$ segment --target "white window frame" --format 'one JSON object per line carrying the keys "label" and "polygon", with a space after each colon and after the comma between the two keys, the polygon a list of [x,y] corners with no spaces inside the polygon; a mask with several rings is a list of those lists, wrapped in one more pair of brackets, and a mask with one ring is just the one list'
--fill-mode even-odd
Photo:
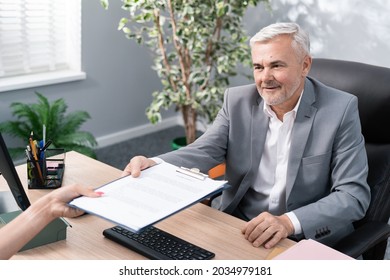
{"label": "white window frame", "polygon": [[[86,79],[86,75],[81,68],[81,0],[49,0],[51,5],[60,5],[62,10],[66,12],[66,20],[62,30],[66,30],[64,34],[60,34],[65,40],[66,47],[64,53],[66,60],[65,67],[60,67],[63,69],[43,70],[45,72],[29,72],[28,70],[23,74],[17,74],[13,76],[1,76],[3,71],[0,56],[0,92],[29,88],[34,87],[74,81]],[[44,4],[46,0],[0,0],[0,4],[11,1],[13,5],[17,1],[20,6],[28,8],[28,2],[36,1],[40,1]],[[60,31],[53,30],[53,34]],[[28,29],[24,27],[20,27],[26,30]],[[1,51],[1,41],[0,43],[0,53]]]}

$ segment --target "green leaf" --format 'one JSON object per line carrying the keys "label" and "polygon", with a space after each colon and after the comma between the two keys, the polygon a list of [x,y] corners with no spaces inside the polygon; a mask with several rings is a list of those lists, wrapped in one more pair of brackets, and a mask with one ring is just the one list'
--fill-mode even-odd
{"label": "green leaf", "polygon": [[107,0],[100,0],[100,4],[104,7],[103,8],[107,10],[109,6],[109,1]]}
{"label": "green leaf", "polygon": [[128,22],[128,19],[126,18],[122,18],[119,23],[118,26],[118,30],[122,30]]}
{"label": "green leaf", "polygon": [[122,28],[122,31],[126,34],[131,34],[131,32],[130,28],[126,27]]}

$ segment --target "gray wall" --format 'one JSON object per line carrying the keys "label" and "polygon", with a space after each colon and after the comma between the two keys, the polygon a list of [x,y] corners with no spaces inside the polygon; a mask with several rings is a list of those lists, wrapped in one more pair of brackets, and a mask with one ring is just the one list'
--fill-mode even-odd
{"label": "gray wall", "polygon": [[[78,110],[87,110],[92,118],[82,127],[94,134],[97,138],[116,133],[149,123],[144,112],[151,100],[151,93],[160,88],[159,80],[151,67],[152,59],[146,48],[138,45],[134,41],[126,39],[122,33],[116,30],[119,19],[127,13],[120,9],[121,2],[112,0],[107,11],[102,8],[98,0],[83,0],[82,5],[82,64],[88,78],[81,81],[0,93],[0,122],[11,118],[9,106],[12,101],[37,102],[33,91],[38,91],[44,94],[51,100],[64,98],[69,106],[69,111]],[[244,23],[250,35],[254,34],[260,27],[275,21],[297,21],[311,33],[313,56],[324,57],[358,61],[390,67],[389,47],[390,43],[390,21],[387,17],[390,13],[390,1],[384,0],[299,0],[274,0],[272,3],[273,13],[266,12],[263,5],[249,9]],[[248,83],[247,79],[235,78],[232,85]],[[175,116],[172,110],[165,114],[165,117]]]}

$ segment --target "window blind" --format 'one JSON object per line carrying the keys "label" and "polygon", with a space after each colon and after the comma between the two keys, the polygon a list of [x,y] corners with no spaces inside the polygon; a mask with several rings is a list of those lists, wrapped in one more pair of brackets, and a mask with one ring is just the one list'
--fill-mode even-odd
{"label": "window blind", "polygon": [[66,70],[80,70],[81,66],[81,0],[0,0],[0,78]]}

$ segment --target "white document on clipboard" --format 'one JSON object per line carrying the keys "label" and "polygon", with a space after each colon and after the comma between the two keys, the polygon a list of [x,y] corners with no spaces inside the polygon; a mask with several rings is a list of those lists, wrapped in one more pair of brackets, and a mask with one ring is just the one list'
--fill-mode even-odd
{"label": "white document on clipboard", "polygon": [[77,198],[70,202],[69,204],[85,211],[85,212],[99,216],[136,232],[196,203],[220,191],[228,186],[226,181],[210,179],[205,175],[196,170],[178,167],[166,162],[163,162],[154,166],[142,171],[140,177],[136,178],[129,176],[123,177],[100,187],[98,190],[104,193],[100,198],[91,198],[83,196]]}

